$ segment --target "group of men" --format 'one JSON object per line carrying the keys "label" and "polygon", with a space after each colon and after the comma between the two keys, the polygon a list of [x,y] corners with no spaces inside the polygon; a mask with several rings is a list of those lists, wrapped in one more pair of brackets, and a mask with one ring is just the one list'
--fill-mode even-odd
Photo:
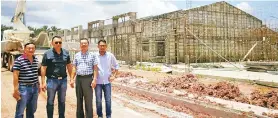
{"label": "group of men", "polygon": [[[17,101],[15,116],[15,118],[23,118],[25,107],[26,109],[26,118],[33,118],[37,108],[37,102],[38,96],[41,91],[47,91],[47,104],[46,106],[48,118],[53,118],[54,102],[56,92],[58,95],[58,108],[59,118],[65,118],[65,106],[68,76],[70,79],[70,86],[76,90],[77,105],[76,116],[78,118],[93,118],[93,89],[95,90],[97,113],[99,118],[103,117],[102,110],[102,93],[104,93],[106,113],[106,117],[110,118],[112,113],[111,106],[111,82],[115,79],[119,66],[114,55],[111,53],[106,51],[107,45],[105,40],[99,40],[98,45],[99,51],[94,53],[88,51],[89,43],[88,39],[84,38],[80,40],[80,49],[81,51],[75,54],[72,64],[68,50],[62,48],[62,38],[59,36],[54,36],[52,39],[53,48],[44,53],[41,65],[41,80],[38,79],[39,73],[38,74],[39,65],[38,67],[39,61],[34,55],[36,47],[34,43],[28,43],[24,45],[24,54],[17,58],[14,63],[13,70],[13,77],[14,91],[13,96]],[[83,98],[85,101],[85,114],[84,116],[83,103]]]}

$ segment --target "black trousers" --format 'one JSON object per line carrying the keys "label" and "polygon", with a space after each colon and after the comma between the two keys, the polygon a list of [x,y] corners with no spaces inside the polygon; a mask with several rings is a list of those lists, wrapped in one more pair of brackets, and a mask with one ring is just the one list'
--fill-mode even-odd
{"label": "black trousers", "polygon": [[93,91],[91,85],[91,81],[92,83],[93,77],[91,76],[78,76],[77,74],[76,79],[76,90],[77,104],[77,108],[76,117],[79,118],[84,118],[83,101],[84,98],[85,102],[85,110],[86,118],[93,118],[93,104],[92,106],[93,100]]}

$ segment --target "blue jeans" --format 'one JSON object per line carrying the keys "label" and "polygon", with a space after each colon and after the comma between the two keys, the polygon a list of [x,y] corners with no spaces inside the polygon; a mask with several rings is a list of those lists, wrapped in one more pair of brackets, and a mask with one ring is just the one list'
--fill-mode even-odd
{"label": "blue jeans", "polygon": [[96,101],[97,113],[98,117],[103,117],[102,110],[102,91],[103,89],[105,99],[106,113],[106,117],[109,118],[111,117],[112,110],[111,109],[111,85],[110,83],[108,84],[97,84],[95,89]]}
{"label": "blue jeans", "polygon": [[47,103],[46,107],[47,111],[47,117],[49,118],[53,118],[54,102],[55,96],[57,91],[58,93],[58,104],[59,118],[65,118],[65,101],[67,86],[67,77],[65,77],[60,80],[56,78],[47,78]]}
{"label": "blue jeans", "polygon": [[26,117],[29,118],[34,118],[34,114],[36,111],[37,107],[38,91],[38,84],[37,84],[33,86],[29,86],[19,85],[19,90],[21,98],[19,101],[17,101],[15,116],[15,118],[23,118],[23,116],[25,108],[26,108]]}

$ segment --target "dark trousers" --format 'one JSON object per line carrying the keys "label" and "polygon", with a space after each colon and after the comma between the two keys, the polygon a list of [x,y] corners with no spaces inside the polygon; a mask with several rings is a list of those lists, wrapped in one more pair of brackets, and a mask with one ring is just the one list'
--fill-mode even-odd
{"label": "dark trousers", "polygon": [[64,78],[60,80],[56,78],[48,78],[47,81],[47,107],[46,105],[47,111],[47,117],[49,118],[53,118],[54,102],[55,96],[57,91],[58,93],[58,104],[59,118],[65,118],[65,104],[67,85],[67,77],[64,77]]}
{"label": "dark trousers", "polygon": [[77,108],[76,117],[79,118],[84,118],[83,101],[83,97],[85,100],[85,110],[86,118],[93,118],[93,104],[92,106],[93,98],[93,91],[91,85],[91,81],[92,83],[93,77],[91,76],[78,76],[77,74],[76,79],[76,90],[77,104]]}
{"label": "dark trousers", "polygon": [[112,110],[111,109],[111,83],[107,84],[97,84],[95,90],[96,99],[97,113],[98,117],[103,117],[102,108],[102,90],[104,93],[105,102],[106,112],[106,117],[109,118],[111,117]]}

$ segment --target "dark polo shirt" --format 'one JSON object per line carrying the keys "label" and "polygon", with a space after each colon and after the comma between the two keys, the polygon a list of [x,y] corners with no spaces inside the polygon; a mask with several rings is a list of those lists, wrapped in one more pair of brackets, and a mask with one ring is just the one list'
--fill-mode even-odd
{"label": "dark polo shirt", "polygon": [[61,53],[59,54],[52,48],[53,49],[49,49],[46,53],[45,51],[42,61],[42,66],[47,66],[46,72],[46,76],[49,78],[66,77],[67,75],[66,69],[66,65],[71,63],[70,58],[69,52],[66,50],[62,48],[61,51]]}

